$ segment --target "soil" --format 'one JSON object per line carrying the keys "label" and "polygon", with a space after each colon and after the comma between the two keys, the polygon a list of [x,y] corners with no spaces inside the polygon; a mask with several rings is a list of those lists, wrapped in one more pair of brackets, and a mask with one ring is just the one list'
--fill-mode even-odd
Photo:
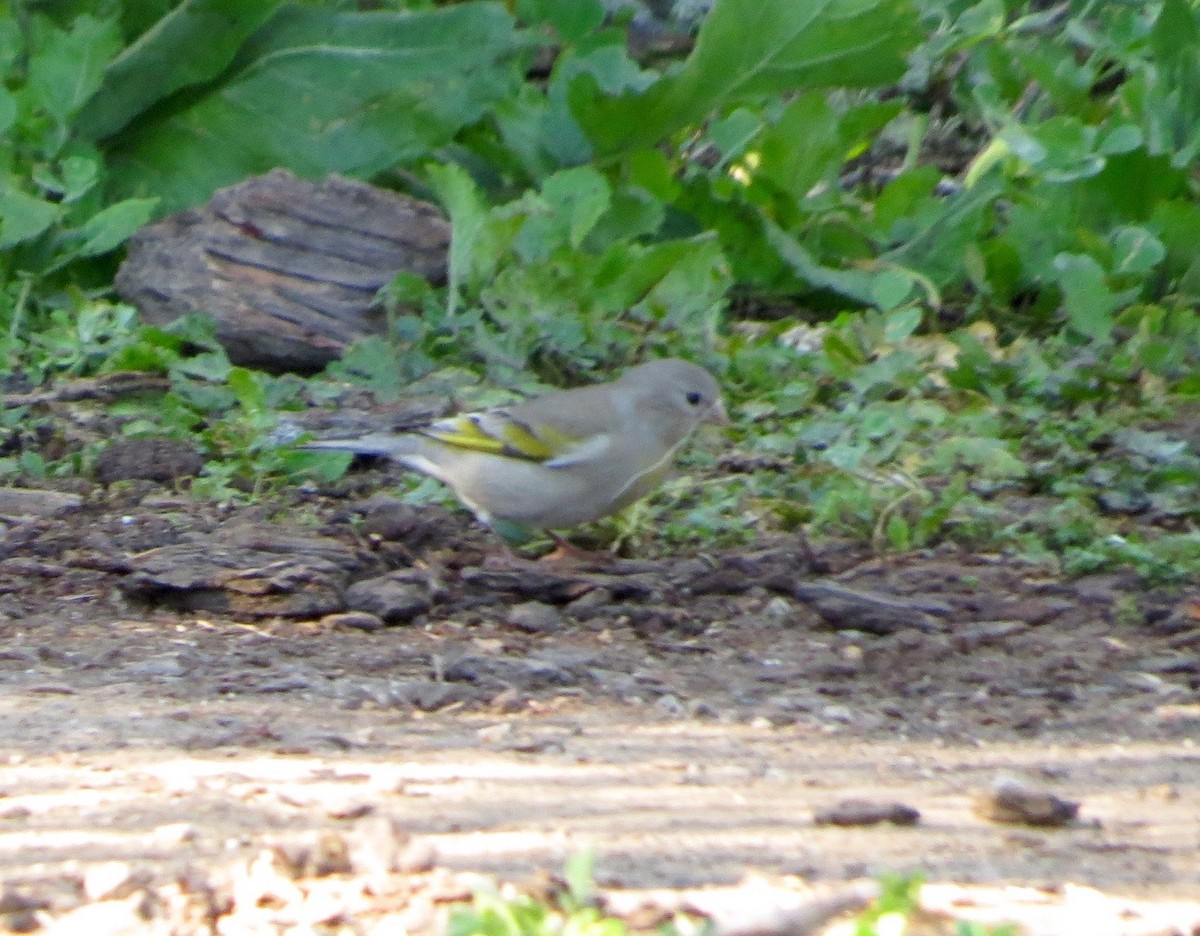
{"label": "soil", "polygon": [[[815,932],[835,910],[861,902],[861,881],[888,872],[921,874],[957,915],[1021,919],[1032,933],[1200,933],[1200,611],[1195,590],[1152,590],[1121,574],[1066,580],[1008,557],[940,551],[884,559],[842,544],[766,539],[745,550],[578,567],[507,561],[464,514],[404,507],[367,493],[381,479],[368,476],[355,489],[295,492],[289,502],[245,507],[196,503],[153,481],[74,489],[81,496],[10,509],[0,544],[0,726],[0,920],[12,930],[63,932],[436,932],[449,901],[469,895],[483,875],[546,890],[568,857],[591,849],[610,908],[647,927],[680,906],[704,909],[733,894],[733,910],[711,909],[728,933],[799,898],[816,916],[758,931]],[[1080,805],[1056,827],[997,822],[978,804],[997,781],[1016,782]],[[1097,916],[1079,930],[1081,905]]]}

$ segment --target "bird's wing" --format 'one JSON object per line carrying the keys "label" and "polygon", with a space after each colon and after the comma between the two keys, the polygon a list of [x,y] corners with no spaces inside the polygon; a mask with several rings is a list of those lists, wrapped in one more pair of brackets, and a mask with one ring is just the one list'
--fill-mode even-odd
{"label": "bird's wing", "polygon": [[578,438],[543,422],[528,422],[516,417],[506,407],[482,412],[465,414],[436,421],[418,430],[420,435],[451,447],[546,464],[551,466],[563,459],[572,459],[574,453],[595,445],[591,437]]}

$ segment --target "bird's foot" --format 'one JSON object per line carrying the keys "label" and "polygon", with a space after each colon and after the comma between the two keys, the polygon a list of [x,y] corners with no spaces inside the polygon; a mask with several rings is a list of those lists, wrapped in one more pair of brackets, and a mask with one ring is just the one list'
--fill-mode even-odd
{"label": "bird's foot", "polygon": [[551,532],[548,534],[555,545],[555,549],[540,558],[539,562],[577,565],[600,566],[611,566],[616,560],[612,553],[605,551],[597,551],[587,550],[577,546]]}

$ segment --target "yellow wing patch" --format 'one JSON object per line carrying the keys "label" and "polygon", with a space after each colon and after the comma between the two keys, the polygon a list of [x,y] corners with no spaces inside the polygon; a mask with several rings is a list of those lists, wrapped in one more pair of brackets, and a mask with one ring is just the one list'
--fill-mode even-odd
{"label": "yellow wing patch", "polygon": [[438,421],[419,431],[421,435],[445,444],[469,450],[513,458],[544,462],[561,456],[580,444],[578,440],[545,426],[531,427],[510,417],[502,411],[493,411],[488,413],[468,414]]}

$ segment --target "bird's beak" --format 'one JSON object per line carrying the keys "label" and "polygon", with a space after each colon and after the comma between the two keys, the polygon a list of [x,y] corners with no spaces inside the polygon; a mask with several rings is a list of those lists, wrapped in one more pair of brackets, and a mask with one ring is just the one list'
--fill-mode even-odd
{"label": "bird's beak", "polygon": [[731,425],[731,421],[722,399],[717,400],[701,421],[704,423],[722,426],[727,426]]}

